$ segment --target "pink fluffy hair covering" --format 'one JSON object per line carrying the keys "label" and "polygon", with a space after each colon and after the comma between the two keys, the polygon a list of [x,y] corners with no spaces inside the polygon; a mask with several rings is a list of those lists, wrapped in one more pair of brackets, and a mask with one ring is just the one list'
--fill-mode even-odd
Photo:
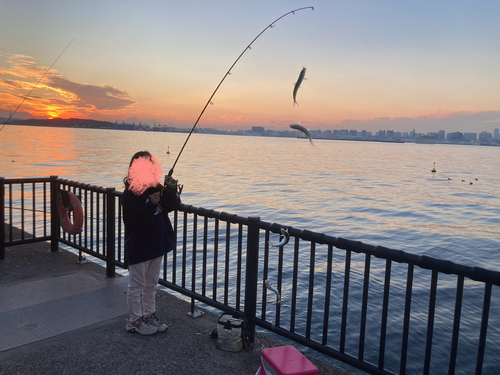
{"label": "pink fluffy hair covering", "polygon": [[152,155],[151,160],[147,157],[140,157],[134,160],[129,169],[128,176],[129,188],[135,195],[140,195],[148,188],[157,186],[159,183],[159,179],[163,172],[162,168]]}

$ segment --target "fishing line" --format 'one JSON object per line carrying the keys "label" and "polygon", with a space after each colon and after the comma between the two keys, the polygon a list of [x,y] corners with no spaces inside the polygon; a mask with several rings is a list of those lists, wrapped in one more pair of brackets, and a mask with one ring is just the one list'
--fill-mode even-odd
{"label": "fishing line", "polygon": [[295,14],[295,12],[303,10],[308,9],[314,10],[314,7],[303,7],[291,11],[283,15],[275,20],[259,33],[243,51],[234,62],[226,73],[221,80],[212,94],[203,108],[195,123],[192,128],[185,141],[173,165],[168,174],[168,176],[172,176],[175,167],[189,139],[202,116],[209,105],[212,104],[212,100],[218,90],[228,75],[230,75],[233,68],[244,54],[247,50],[251,49],[252,44],[268,29],[274,27],[275,23],[286,16],[290,14]]}
{"label": "fishing line", "polygon": [[5,126],[11,119],[21,106],[24,102],[38,85],[45,76],[50,70],[52,67],[69,47],[74,40],[74,38],[66,47],[42,76],[39,80],[32,88],[30,91],[24,98],[15,110],[10,116],[6,122],[2,125],[2,128],[0,128],[0,132]]}

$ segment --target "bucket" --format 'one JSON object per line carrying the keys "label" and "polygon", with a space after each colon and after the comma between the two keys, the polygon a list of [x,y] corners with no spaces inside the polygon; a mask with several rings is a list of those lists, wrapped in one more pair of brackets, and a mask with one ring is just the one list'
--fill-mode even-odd
{"label": "bucket", "polygon": [[225,313],[218,318],[217,324],[217,332],[216,347],[221,350],[232,352],[239,352],[243,349],[242,334],[243,320],[238,318],[233,317],[231,314]]}

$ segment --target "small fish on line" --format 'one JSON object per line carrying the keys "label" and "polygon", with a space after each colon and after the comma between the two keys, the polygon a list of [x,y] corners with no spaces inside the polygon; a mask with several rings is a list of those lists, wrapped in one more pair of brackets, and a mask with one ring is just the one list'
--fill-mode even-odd
{"label": "small fish on line", "polygon": [[306,135],[309,140],[311,144],[313,144],[312,139],[312,138],[309,132],[306,128],[299,124],[292,124],[291,123],[290,128],[301,131],[302,132]]}
{"label": "small fish on line", "polygon": [[286,245],[289,241],[290,235],[289,237],[288,229],[281,228],[281,233],[283,237],[283,238],[279,243],[275,244],[274,244],[271,242],[268,243],[273,247],[281,247]]}
{"label": "small fish on line", "polygon": [[279,291],[267,280],[265,280],[264,283],[267,289],[268,289],[275,293],[277,297],[277,304],[280,304],[281,302],[281,297]]}
{"label": "small fish on line", "polygon": [[306,68],[304,67],[301,71],[297,80],[294,86],[293,94],[294,106],[297,105],[298,107],[298,103],[296,101],[296,96],[299,88],[302,82],[305,78]]}

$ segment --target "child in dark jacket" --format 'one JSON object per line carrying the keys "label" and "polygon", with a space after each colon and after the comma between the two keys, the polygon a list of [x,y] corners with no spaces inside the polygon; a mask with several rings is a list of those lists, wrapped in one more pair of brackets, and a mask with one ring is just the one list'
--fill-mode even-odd
{"label": "child in dark jacket", "polygon": [[154,157],[148,151],[139,151],[132,157],[127,176],[124,180],[125,190],[122,196],[123,218],[125,226],[125,250],[129,268],[129,282],[127,292],[127,299],[130,318],[126,326],[127,331],[148,335],[167,330],[167,325],[159,321],[156,312],[155,295],[163,257],[175,247],[174,232],[168,216],[168,212],[178,209],[181,202],[179,189],[161,185],[158,181],[162,173],[161,168]]}

